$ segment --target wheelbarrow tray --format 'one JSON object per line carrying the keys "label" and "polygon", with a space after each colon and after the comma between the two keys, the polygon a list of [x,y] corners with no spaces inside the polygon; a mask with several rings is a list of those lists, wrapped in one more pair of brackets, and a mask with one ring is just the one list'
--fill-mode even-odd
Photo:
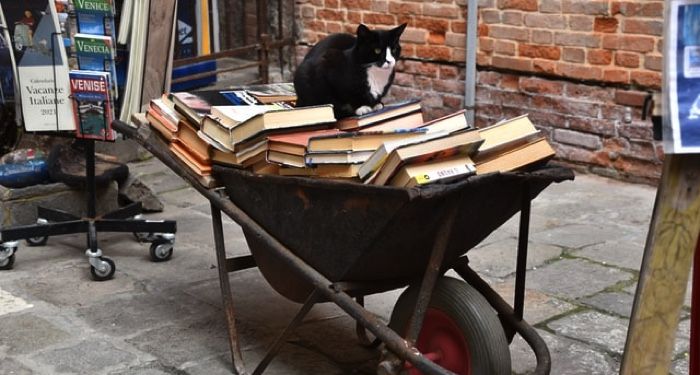
{"label": "wheelbarrow tray", "polygon": [[[374,283],[395,283],[388,290],[396,288],[395,282],[415,280],[423,275],[440,228],[444,223],[448,207],[458,206],[442,265],[445,270],[458,258],[463,255],[520,210],[524,199],[532,200],[551,183],[574,178],[570,169],[546,166],[531,172],[511,173],[495,173],[473,176],[446,183],[437,183],[415,188],[400,188],[369,185],[336,180],[257,175],[239,169],[215,166],[214,172],[218,180],[223,183],[229,199],[244,211],[274,237],[310,266],[333,282]],[[276,251],[260,241],[256,233],[244,230],[249,247],[262,274],[279,293],[296,302],[302,302],[313,288],[277,260]]]}

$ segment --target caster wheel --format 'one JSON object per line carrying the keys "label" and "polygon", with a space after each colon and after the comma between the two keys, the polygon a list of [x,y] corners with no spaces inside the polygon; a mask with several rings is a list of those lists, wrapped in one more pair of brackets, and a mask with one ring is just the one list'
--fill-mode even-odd
{"label": "caster wheel", "polygon": [[153,233],[143,232],[133,232],[133,235],[135,239],[139,242],[151,242],[153,239],[154,234]]}
{"label": "caster wheel", "polygon": [[[459,375],[511,375],[511,361],[509,348],[503,328],[496,314],[482,295],[464,281],[442,276],[437,282],[427,309],[420,333],[416,343],[416,348],[440,366]],[[404,333],[420,290],[416,285],[407,289],[399,298],[394,308],[389,326],[400,334]],[[410,375],[422,374],[418,370],[406,364],[406,373]]]}
{"label": "caster wheel", "polygon": [[45,237],[34,237],[28,238],[25,240],[28,246],[42,246],[46,245],[47,242],[49,237],[47,236],[43,236]]}
{"label": "caster wheel", "polygon": [[0,270],[8,270],[12,269],[14,264],[15,259],[15,255],[14,252],[11,256],[1,261],[0,262]]}
{"label": "caster wheel", "polygon": [[150,249],[150,257],[153,262],[161,262],[169,260],[172,257],[174,248],[172,243],[168,241],[162,241],[156,240],[151,244]]}
{"label": "caster wheel", "polygon": [[94,281],[105,281],[111,279],[115,275],[116,267],[114,261],[107,257],[100,257],[99,259],[105,262],[105,268],[101,270],[91,266],[91,273]]}

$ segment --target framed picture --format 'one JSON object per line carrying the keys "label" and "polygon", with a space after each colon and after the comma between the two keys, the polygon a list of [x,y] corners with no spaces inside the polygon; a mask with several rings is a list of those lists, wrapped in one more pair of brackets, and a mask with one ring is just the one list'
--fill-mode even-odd
{"label": "framed picture", "polygon": [[664,124],[664,148],[666,153],[700,153],[700,0],[671,0],[667,8],[666,29],[664,46],[666,51],[664,86],[664,94],[666,98],[667,108]]}

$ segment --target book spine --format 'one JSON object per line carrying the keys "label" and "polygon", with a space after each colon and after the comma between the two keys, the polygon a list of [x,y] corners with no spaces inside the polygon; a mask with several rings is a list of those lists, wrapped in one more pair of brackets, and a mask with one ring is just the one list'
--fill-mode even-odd
{"label": "book spine", "polygon": [[416,184],[421,185],[451,177],[475,173],[475,168],[473,164],[465,164],[463,165],[450,167],[417,175],[415,178]]}

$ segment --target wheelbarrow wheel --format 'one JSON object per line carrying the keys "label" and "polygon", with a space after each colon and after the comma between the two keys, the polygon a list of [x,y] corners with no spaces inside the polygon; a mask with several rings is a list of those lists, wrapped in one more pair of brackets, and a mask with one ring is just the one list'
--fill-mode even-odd
{"label": "wheelbarrow wheel", "polygon": [[[496,313],[482,295],[467,283],[453,278],[443,277],[437,282],[427,309],[424,321],[416,345],[418,350],[439,365],[459,375],[504,375],[511,374],[511,365],[510,352],[504,331]],[[389,326],[400,334],[404,333],[416,302],[420,286],[414,285],[406,290],[399,298],[393,310]],[[413,368],[407,363],[408,375],[418,375],[422,373]]]}

